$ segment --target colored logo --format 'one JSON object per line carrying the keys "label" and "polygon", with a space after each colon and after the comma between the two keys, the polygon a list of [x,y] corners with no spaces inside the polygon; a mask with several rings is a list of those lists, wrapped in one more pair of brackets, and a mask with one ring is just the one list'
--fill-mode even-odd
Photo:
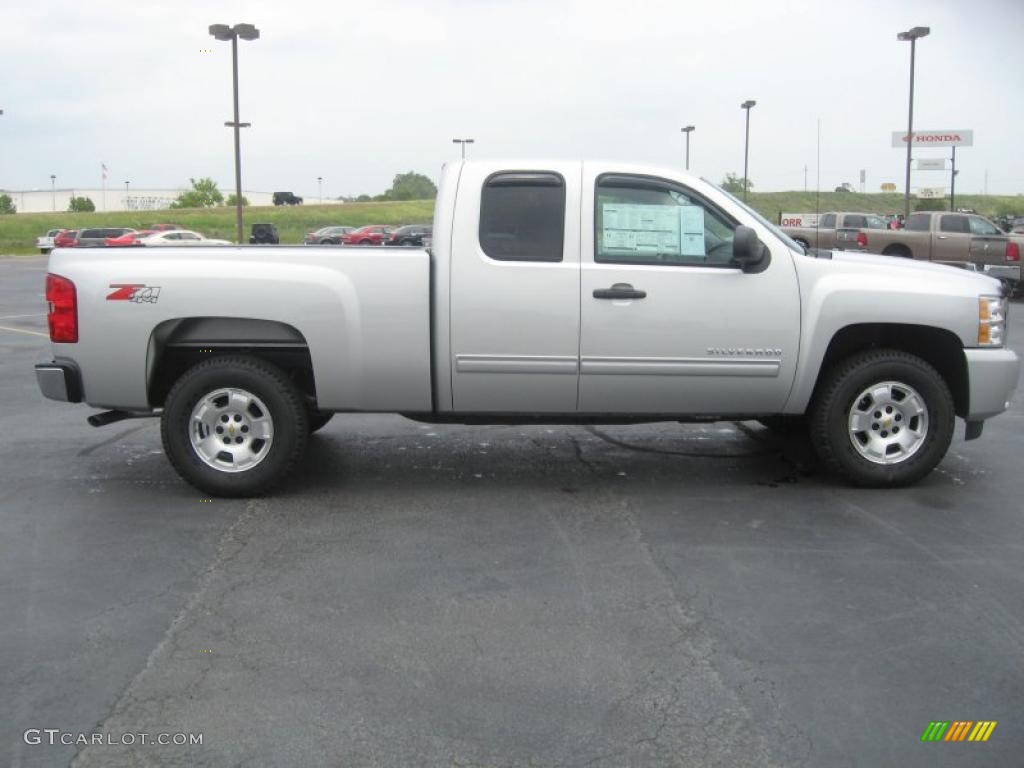
{"label": "colored logo", "polygon": [[105,298],[109,301],[128,301],[136,303],[157,303],[160,291],[160,287],[148,286],[141,284],[110,284],[110,288],[116,289]]}
{"label": "colored logo", "polygon": [[997,724],[997,721],[931,721],[921,736],[921,742],[952,741],[963,742],[961,741],[983,742],[988,740]]}

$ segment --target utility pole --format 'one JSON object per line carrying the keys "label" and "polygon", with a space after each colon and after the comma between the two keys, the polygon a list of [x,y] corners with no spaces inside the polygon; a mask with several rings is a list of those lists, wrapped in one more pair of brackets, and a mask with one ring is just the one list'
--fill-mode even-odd
{"label": "utility pole", "polygon": [[695,126],[690,125],[680,129],[685,135],[685,142],[686,146],[685,155],[685,168],[688,172],[690,168],[690,134],[695,130]]}
{"label": "utility pole", "polygon": [[898,41],[907,41],[911,42],[909,100],[908,117],[908,127],[906,139],[907,143],[905,178],[905,221],[910,215],[910,192],[911,164],[913,140],[913,118],[914,82],[916,40],[930,34],[930,27],[915,27],[907,31],[898,33],[897,37]]}
{"label": "utility pole", "polygon": [[745,110],[746,114],[745,142],[744,157],[744,170],[743,199],[745,203],[747,200],[748,188],[749,184],[748,179],[749,138],[750,113],[750,109],[756,105],[756,101],[752,100],[747,100],[741,104],[741,108]]}

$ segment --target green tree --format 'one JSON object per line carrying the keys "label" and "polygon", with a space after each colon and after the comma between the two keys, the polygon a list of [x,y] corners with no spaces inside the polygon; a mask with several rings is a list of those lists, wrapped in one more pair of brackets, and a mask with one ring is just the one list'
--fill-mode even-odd
{"label": "green tree", "polygon": [[95,212],[95,206],[93,202],[89,197],[82,196],[80,197],[72,197],[69,203],[68,212]]}
{"label": "green tree", "polygon": [[199,208],[216,206],[223,203],[224,199],[215,182],[209,176],[198,179],[190,178],[191,189],[180,194],[175,201],[171,204],[171,208]]}
{"label": "green tree", "polygon": [[16,207],[10,195],[6,194],[0,194],[0,215],[7,214],[12,214],[16,213]]}
{"label": "green tree", "polygon": [[[744,189],[744,180],[736,174],[731,173],[727,173],[720,185],[724,190],[734,195],[743,193]],[[754,186],[752,181],[748,179],[746,183],[748,193]]]}
{"label": "green tree", "polygon": [[433,199],[437,193],[437,187],[427,176],[410,171],[411,172],[395,175],[391,188],[383,194],[387,200],[410,200]]}
{"label": "green tree", "polygon": [[354,201],[359,203],[372,202],[373,198],[367,194],[362,194],[356,197]]}
{"label": "green tree", "polygon": [[[225,204],[229,207],[236,207],[237,203],[237,197],[235,193],[228,194]],[[244,207],[250,205],[248,199],[243,195],[241,198],[241,205]]]}

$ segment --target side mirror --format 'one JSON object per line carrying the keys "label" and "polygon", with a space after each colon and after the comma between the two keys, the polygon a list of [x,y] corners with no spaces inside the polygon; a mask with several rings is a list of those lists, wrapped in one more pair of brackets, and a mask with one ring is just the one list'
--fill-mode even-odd
{"label": "side mirror", "polygon": [[749,227],[741,225],[735,229],[733,243],[733,262],[745,272],[760,272],[767,268],[770,261],[770,251],[759,239],[755,231]]}

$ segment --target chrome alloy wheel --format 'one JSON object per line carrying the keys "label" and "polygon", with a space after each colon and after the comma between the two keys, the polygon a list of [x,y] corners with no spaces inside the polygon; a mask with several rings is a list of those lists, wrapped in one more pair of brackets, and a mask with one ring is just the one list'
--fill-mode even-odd
{"label": "chrome alloy wheel", "polygon": [[924,399],[912,387],[897,381],[888,381],[875,384],[864,390],[853,402],[848,415],[848,426],[850,439],[854,447],[862,457],[874,463],[890,465],[905,461],[917,452],[923,444],[928,433],[928,411]]}
{"label": "chrome alloy wheel", "polygon": [[207,465],[219,471],[232,473],[243,472],[256,466],[269,455],[274,433],[273,420],[265,404],[252,393],[236,388],[222,388],[209,393],[199,399],[192,411],[189,426],[189,437],[196,455]]}

